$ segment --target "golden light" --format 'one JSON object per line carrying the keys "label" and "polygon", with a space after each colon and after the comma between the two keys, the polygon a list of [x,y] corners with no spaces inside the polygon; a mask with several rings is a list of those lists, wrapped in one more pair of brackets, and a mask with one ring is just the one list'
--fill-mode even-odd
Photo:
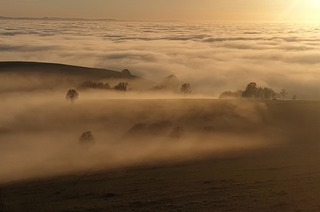
{"label": "golden light", "polygon": [[320,23],[320,0],[308,0],[310,1],[305,1],[307,5],[306,6],[304,11],[305,15],[309,22],[318,23]]}
{"label": "golden light", "polygon": [[[311,6],[315,6],[320,7],[320,0],[311,0],[311,3],[310,1]],[[320,12],[320,11],[319,10],[319,12]]]}
{"label": "golden light", "polygon": [[320,0],[294,0],[296,1],[292,1],[283,13],[280,15],[279,20],[284,20],[297,22],[316,23],[320,23]]}

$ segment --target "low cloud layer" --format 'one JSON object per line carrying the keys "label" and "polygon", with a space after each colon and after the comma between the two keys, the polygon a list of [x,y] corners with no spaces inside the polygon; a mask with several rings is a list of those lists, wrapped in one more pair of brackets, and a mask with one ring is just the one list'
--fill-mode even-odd
{"label": "low cloud layer", "polygon": [[50,21],[31,21],[1,20],[0,41],[1,61],[9,60],[44,61],[120,70],[128,68],[135,74],[158,82],[164,77],[170,74],[175,74],[183,81],[189,81],[193,86],[194,92],[203,93],[218,96],[222,91],[227,90],[243,89],[248,82],[254,81],[263,86],[267,86],[277,90],[285,88],[291,95],[295,94],[302,99],[320,98],[320,76],[320,56],[319,52],[320,40],[318,36],[320,26],[293,25],[279,24],[246,24],[238,25],[161,23],[94,22]]}

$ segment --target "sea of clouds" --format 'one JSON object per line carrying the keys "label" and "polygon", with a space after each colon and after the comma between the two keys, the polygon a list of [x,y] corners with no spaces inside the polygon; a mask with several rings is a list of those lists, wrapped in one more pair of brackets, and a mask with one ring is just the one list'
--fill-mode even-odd
{"label": "sea of clouds", "polygon": [[300,99],[320,99],[320,25],[268,24],[203,24],[128,22],[80,21],[14,20],[0,20],[0,61],[34,61],[51,62],[119,70],[127,68],[135,74],[148,79],[159,81],[167,75],[174,74],[183,81],[190,82],[195,93],[204,93],[217,96],[224,90],[244,89],[247,83],[253,81],[262,86],[270,87],[277,91],[285,88],[291,96],[295,94]]}

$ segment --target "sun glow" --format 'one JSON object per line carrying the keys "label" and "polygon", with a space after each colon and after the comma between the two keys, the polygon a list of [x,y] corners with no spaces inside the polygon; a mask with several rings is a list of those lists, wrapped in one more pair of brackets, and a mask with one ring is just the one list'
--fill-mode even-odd
{"label": "sun glow", "polygon": [[320,0],[312,0],[308,1],[304,1],[307,5],[305,6],[304,13],[306,20],[306,21],[316,23],[320,23]]}
{"label": "sun glow", "polygon": [[320,0],[296,0],[291,2],[283,12],[279,16],[277,21],[282,22],[295,22],[312,23],[316,23],[316,24],[320,23]]}
{"label": "sun glow", "polygon": [[[320,0],[311,0],[311,3],[310,1],[311,6],[315,6],[320,7]],[[319,10],[319,12],[320,12],[320,11]]]}

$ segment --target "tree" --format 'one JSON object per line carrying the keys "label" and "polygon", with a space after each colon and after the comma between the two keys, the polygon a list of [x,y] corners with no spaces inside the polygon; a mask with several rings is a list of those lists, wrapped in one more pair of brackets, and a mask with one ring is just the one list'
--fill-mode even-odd
{"label": "tree", "polygon": [[191,85],[188,83],[184,83],[181,87],[180,89],[182,93],[187,94],[191,94],[192,92]]}
{"label": "tree", "polygon": [[83,133],[82,134],[79,139],[79,143],[83,145],[93,145],[95,142],[95,140],[91,132],[92,131],[87,131]]}
{"label": "tree", "polygon": [[116,90],[121,91],[127,91],[127,89],[128,83],[124,82],[121,82],[113,88]]}
{"label": "tree", "polygon": [[281,98],[284,100],[288,95],[287,91],[284,89],[282,89],[279,94],[280,94]]}
{"label": "tree", "polygon": [[72,103],[77,99],[78,99],[79,95],[79,93],[74,89],[69,89],[66,95],[66,99]]}
{"label": "tree", "polygon": [[275,99],[276,96],[276,92],[270,88],[264,88],[263,91],[263,99],[269,99],[269,100],[271,99]]}
{"label": "tree", "polygon": [[258,91],[257,84],[254,82],[252,82],[248,84],[245,91],[243,92],[242,96],[246,98],[256,98],[258,93]]}
{"label": "tree", "polygon": [[254,82],[252,82],[248,84],[245,91],[242,92],[242,97],[247,98],[257,99],[268,100],[275,99],[277,94],[276,93],[275,91],[270,88],[268,88],[258,87],[256,83]]}

